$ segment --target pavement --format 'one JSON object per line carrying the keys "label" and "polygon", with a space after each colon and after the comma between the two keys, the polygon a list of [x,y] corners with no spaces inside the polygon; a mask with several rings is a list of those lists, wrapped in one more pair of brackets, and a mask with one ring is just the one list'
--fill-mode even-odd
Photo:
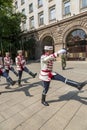
{"label": "pavement", "polygon": [[[79,91],[75,88],[65,84],[59,81],[52,81],[50,85],[50,88],[47,95],[47,100],[49,104],[49,106],[45,106],[41,104],[41,98],[42,90],[43,90],[41,82],[38,77],[40,69],[40,63],[32,63],[32,62],[27,65],[32,72],[37,72],[37,76],[36,78],[32,78],[31,76],[24,72],[23,74],[22,81],[22,87],[18,87],[17,83],[9,89],[6,89],[7,84],[5,79],[1,77],[0,80],[0,92],[3,92],[0,96],[0,130],[87,130],[87,85],[80,91]],[[55,61],[54,66],[54,71],[55,71],[64,76],[70,79],[80,82],[87,80],[87,61],[68,61],[67,64],[66,70],[62,70],[61,67],[61,63],[57,61]],[[11,78],[17,81],[17,77],[11,72],[10,73]]]}

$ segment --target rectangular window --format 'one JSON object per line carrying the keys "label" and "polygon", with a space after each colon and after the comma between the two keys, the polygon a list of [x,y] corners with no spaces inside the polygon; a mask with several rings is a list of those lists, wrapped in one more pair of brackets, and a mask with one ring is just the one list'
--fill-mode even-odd
{"label": "rectangular window", "polygon": [[34,16],[33,16],[29,18],[30,26],[31,29],[34,28]]}
{"label": "rectangular window", "polygon": [[26,8],[22,9],[22,14],[26,15],[25,14],[25,9]]}
{"label": "rectangular window", "polygon": [[17,10],[18,6],[18,1],[16,1],[15,3],[15,7]]}
{"label": "rectangular window", "polygon": [[70,14],[70,1],[66,1],[64,4],[64,15]]}
{"label": "rectangular window", "polygon": [[38,16],[39,26],[44,24],[44,17],[43,12],[39,13]]}
{"label": "rectangular window", "polygon": [[33,12],[33,4],[32,2],[29,6],[29,13]]}
{"label": "rectangular window", "polygon": [[21,5],[25,3],[25,0],[21,0]]}
{"label": "rectangular window", "polygon": [[87,7],[87,0],[82,0],[82,8]]}
{"label": "rectangular window", "polygon": [[56,14],[55,10],[55,6],[51,6],[53,7],[49,8],[49,20],[55,20],[56,18],[55,12]]}
{"label": "rectangular window", "polygon": [[43,5],[43,1],[42,0],[38,0],[38,7],[44,6]]}
{"label": "rectangular window", "polygon": [[26,21],[22,22],[22,29],[23,31],[26,30]]}

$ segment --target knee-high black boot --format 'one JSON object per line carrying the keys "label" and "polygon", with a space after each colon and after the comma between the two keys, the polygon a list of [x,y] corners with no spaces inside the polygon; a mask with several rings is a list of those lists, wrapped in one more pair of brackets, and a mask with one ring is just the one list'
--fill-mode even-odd
{"label": "knee-high black boot", "polygon": [[81,83],[71,80],[67,79],[66,78],[65,83],[78,89],[79,90],[81,90],[87,83],[87,81],[81,82]]}
{"label": "knee-high black boot", "polygon": [[16,82],[14,81],[9,77],[7,77],[7,81],[13,86]]}
{"label": "knee-high black boot", "polygon": [[18,86],[21,87],[22,85],[21,84],[21,80],[19,78],[18,82]]}
{"label": "knee-high black boot", "polygon": [[34,79],[36,77],[37,73],[32,73],[30,70],[29,73]]}
{"label": "knee-high black boot", "polygon": [[42,96],[41,103],[46,106],[50,106],[49,105],[45,100],[46,100],[46,95],[41,94],[43,95]]}

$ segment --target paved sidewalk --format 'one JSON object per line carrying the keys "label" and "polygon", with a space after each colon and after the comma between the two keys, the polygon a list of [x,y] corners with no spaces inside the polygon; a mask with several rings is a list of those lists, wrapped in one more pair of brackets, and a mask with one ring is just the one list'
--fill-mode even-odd
{"label": "paved sidewalk", "polygon": [[[11,86],[11,89],[7,89],[5,88],[7,84],[6,83],[5,79],[1,78],[0,85],[0,90],[2,93],[0,96],[0,130],[87,130],[87,85],[82,89],[84,90],[79,91],[75,88],[58,81],[52,81],[50,85],[50,89],[47,95],[47,101],[49,102],[49,106],[46,107],[41,104],[41,99],[42,89],[41,82],[38,77],[39,73],[40,65],[40,63],[30,63],[32,64],[28,64],[28,66],[34,73],[34,71],[38,73],[37,77],[34,79],[24,72],[23,74],[22,87],[18,87],[17,82],[15,86]],[[81,82],[87,80],[87,62],[78,62],[80,61],[74,62],[67,62],[67,66],[66,70],[61,70],[61,63],[57,61],[54,64],[54,71],[55,71],[61,74],[70,79]],[[10,72],[10,76],[15,80],[17,80],[17,77]]]}

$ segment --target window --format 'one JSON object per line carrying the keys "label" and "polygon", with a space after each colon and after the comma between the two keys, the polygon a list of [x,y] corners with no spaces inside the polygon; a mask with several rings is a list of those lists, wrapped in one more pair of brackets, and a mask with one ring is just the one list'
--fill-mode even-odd
{"label": "window", "polygon": [[87,0],[82,0],[82,8],[87,7]]}
{"label": "window", "polygon": [[29,13],[33,12],[33,4],[32,2],[29,6]]}
{"label": "window", "polygon": [[55,12],[55,6],[54,6],[50,8],[49,9],[49,20],[55,20],[56,19]]}
{"label": "window", "polygon": [[30,23],[30,27],[31,29],[34,28],[34,16],[30,17],[29,21]]}
{"label": "window", "polygon": [[26,15],[25,14],[25,9],[26,8],[22,9],[22,14]]}
{"label": "window", "polygon": [[25,3],[25,0],[21,0],[21,5]]}
{"label": "window", "polygon": [[38,7],[41,7],[43,5],[43,1],[42,0],[38,0]]}
{"label": "window", "polygon": [[26,30],[26,21],[22,22],[22,29],[23,31]]}
{"label": "window", "polygon": [[16,1],[15,3],[15,7],[17,10],[18,6],[18,1]]}
{"label": "window", "polygon": [[64,15],[70,14],[70,1],[66,1],[65,3],[64,1]]}
{"label": "window", "polygon": [[43,25],[44,23],[44,17],[43,12],[42,12],[38,14],[38,17],[39,25]]}

